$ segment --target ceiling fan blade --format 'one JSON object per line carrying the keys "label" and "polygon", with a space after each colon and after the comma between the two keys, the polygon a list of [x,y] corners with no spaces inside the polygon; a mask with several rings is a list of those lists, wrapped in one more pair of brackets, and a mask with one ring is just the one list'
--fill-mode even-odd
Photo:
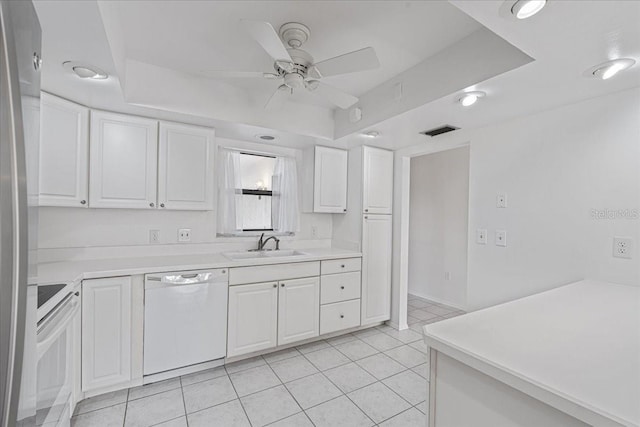
{"label": "ceiling fan blade", "polygon": [[310,81],[306,86],[309,91],[325,98],[337,106],[343,109],[347,109],[358,102],[358,98],[331,86],[325,84],[319,81]]}
{"label": "ceiling fan blade", "polygon": [[267,22],[250,20],[241,20],[242,24],[249,33],[262,47],[274,60],[291,62],[292,59],[283,43],[275,30],[271,24]]}
{"label": "ceiling fan blade", "polygon": [[206,76],[216,78],[255,78],[276,79],[281,77],[280,75],[273,73],[268,73],[256,71],[257,72],[249,71],[233,71],[213,70],[209,70],[203,72]]}
{"label": "ceiling fan blade", "polygon": [[280,85],[273,94],[265,105],[264,109],[272,111],[273,110],[277,110],[282,108],[286,100],[291,93],[291,89],[285,85]]}
{"label": "ceiling fan blade", "polygon": [[368,70],[378,68],[380,64],[374,49],[372,47],[368,47],[328,59],[315,64],[312,68],[311,75],[316,78],[327,77],[336,75]]}

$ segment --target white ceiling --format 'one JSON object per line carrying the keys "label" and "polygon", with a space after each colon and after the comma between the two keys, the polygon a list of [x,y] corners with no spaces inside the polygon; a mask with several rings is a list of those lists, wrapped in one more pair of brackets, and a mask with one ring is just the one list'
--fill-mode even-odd
{"label": "white ceiling", "polygon": [[[326,78],[324,82],[358,96],[480,28],[476,22],[447,2],[425,1],[167,1],[160,2],[129,1],[119,4],[120,22],[119,29],[126,44],[126,57],[139,61],[189,73],[200,73],[206,76],[208,70],[273,71],[273,61],[239,24],[241,19],[250,19],[270,22],[276,30],[283,24],[289,22],[300,22],[308,26],[312,34],[303,47],[318,61],[370,46],[375,48],[381,64],[380,69],[347,75]],[[278,82],[248,79],[227,80],[234,85],[247,89],[266,100],[277,86]],[[308,95],[303,97],[306,91],[300,91],[293,96],[293,101],[330,106],[319,98]]]}
{"label": "white ceiling", "polygon": [[[42,1],[35,1],[43,31],[43,89],[89,106],[216,127],[219,136],[255,140],[255,134],[274,133],[280,138],[274,143],[291,146],[319,143],[340,146],[364,143],[397,148],[425,141],[416,132],[446,123],[471,128],[640,85],[640,65],[606,82],[582,76],[584,69],[617,56],[633,57],[640,63],[640,1],[550,1],[541,13],[526,21],[507,19],[501,14],[505,1],[446,1],[261,2],[175,1],[150,2]],[[290,102],[279,114],[264,114],[261,106],[272,87],[249,81],[214,82],[192,73],[207,70],[271,70],[271,59],[236,25],[241,18],[267,20],[277,27],[286,21],[300,21],[311,27],[312,37],[305,47],[318,60],[367,46],[375,47],[382,65],[379,70],[327,79],[328,83],[375,101],[373,105],[363,105],[363,109],[380,113],[374,124],[363,121],[361,126],[345,127],[346,113],[338,110],[334,117],[324,104],[307,106]],[[459,90],[404,112],[389,110],[389,94],[376,93],[400,72],[422,63],[470,34],[487,28],[533,58],[534,62],[468,86],[489,93],[477,105],[465,110],[455,102]],[[84,60],[106,70],[113,77],[103,82],[81,80],[62,69],[63,60]],[[130,59],[138,78],[127,79],[127,91],[121,87],[122,55]],[[357,134],[365,127],[383,132],[377,141],[364,140]],[[344,126],[346,136],[333,142],[333,117],[337,127]],[[229,93],[247,93],[229,100],[217,95],[222,88]],[[112,12],[113,19],[105,22],[105,12]],[[235,109],[245,114],[236,115],[227,112]]]}

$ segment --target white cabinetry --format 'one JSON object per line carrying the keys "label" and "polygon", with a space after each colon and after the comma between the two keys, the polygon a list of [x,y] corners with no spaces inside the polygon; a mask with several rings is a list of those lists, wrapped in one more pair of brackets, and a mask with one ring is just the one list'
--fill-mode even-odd
{"label": "white cabinetry", "polygon": [[393,201],[393,152],[386,150],[365,146],[363,149],[363,212],[373,214],[391,214]]}
{"label": "white cabinetry", "polygon": [[297,263],[231,268],[229,278],[228,337],[227,358],[263,350],[290,343],[319,336],[320,286],[320,262],[301,262]]}
{"label": "white cabinetry", "polygon": [[361,324],[363,325],[390,320],[391,286],[392,225],[392,215],[365,215],[363,221],[362,246],[363,257],[362,262],[362,297]]}
{"label": "white cabinetry", "polygon": [[156,203],[157,177],[158,121],[148,119],[99,111],[93,111],[91,117],[90,150],[90,207],[99,208],[155,208]]}
{"label": "white cabinetry", "polygon": [[162,209],[199,210],[213,210],[213,175],[214,131],[208,128],[165,122],[160,122],[160,132],[158,164],[158,206]]}
{"label": "white cabinetry", "polygon": [[79,105],[46,93],[41,93],[41,112],[39,194],[39,203],[43,206],[56,206],[87,207],[88,193],[88,179],[89,109]]}
{"label": "white cabinetry", "polygon": [[278,345],[282,345],[301,340],[315,337],[319,335],[319,312],[320,288],[318,276],[309,278],[290,280],[280,282],[278,310]]}
{"label": "white cabinetry", "polygon": [[82,286],[82,388],[84,392],[103,388],[116,387],[121,384],[125,388],[131,380],[131,316],[132,312],[131,303],[132,294],[131,277],[117,277],[113,278],[85,280]]}
{"label": "white cabinetry", "polygon": [[305,192],[303,194],[303,206],[305,212],[328,213],[343,213],[347,211],[347,180],[348,152],[344,150],[320,146],[316,146],[307,150],[304,155],[303,170]]}
{"label": "white cabinetry", "polygon": [[227,357],[231,357],[277,346],[278,296],[278,282],[268,282],[248,285],[234,286],[229,287],[228,335]]}

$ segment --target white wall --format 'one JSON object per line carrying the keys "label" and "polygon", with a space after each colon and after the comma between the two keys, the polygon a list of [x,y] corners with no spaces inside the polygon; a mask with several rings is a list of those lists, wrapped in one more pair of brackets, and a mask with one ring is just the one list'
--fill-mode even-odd
{"label": "white wall", "polygon": [[[109,256],[122,257],[174,253],[218,252],[254,247],[257,241],[257,237],[216,237],[216,209],[212,211],[175,211],[116,209],[92,209],[45,207],[40,208],[39,246],[42,261],[74,258],[75,259]],[[283,237],[282,247],[307,247],[330,246],[332,231],[332,216],[327,214],[300,214],[300,232],[292,237]],[[221,138],[217,138],[216,145],[279,155],[295,156],[300,163],[301,150]],[[177,243],[177,232],[178,228],[191,228],[191,243]],[[153,229],[160,230],[160,244],[149,244],[149,231]],[[300,187],[299,192],[306,191]]]}
{"label": "white wall", "polygon": [[[536,293],[584,278],[634,285],[640,285],[640,168],[640,89],[635,88],[479,129],[462,130],[436,138],[433,143],[396,151],[396,167],[406,158],[469,143],[470,152],[467,308],[473,310]],[[407,232],[394,235],[394,298],[401,300],[400,295],[407,292],[407,282],[403,275],[407,259],[400,256],[408,247]],[[396,223],[394,230],[403,230],[401,220],[406,217],[408,190],[404,179],[396,179],[394,206]],[[612,236],[628,236],[634,239],[634,258],[630,260],[612,258]],[[592,209],[628,210],[637,214],[624,217],[597,219],[592,217]],[[495,229],[507,229],[507,248],[494,246]],[[476,228],[489,229],[489,243],[485,246],[475,244]],[[508,194],[508,209],[496,209],[496,195],[503,192]],[[401,177],[408,171],[396,170],[396,175]]]}
{"label": "white wall", "polygon": [[[586,278],[640,285],[640,257],[637,250],[633,260],[612,258],[612,240],[615,235],[632,237],[637,248],[640,240],[640,90],[634,89],[522,118],[478,131],[471,140],[468,306],[472,308],[483,307],[535,293],[575,280]],[[592,219],[592,209],[629,209],[637,212],[634,218]],[[475,245],[473,236],[475,228],[489,228],[489,242],[487,246]],[[494,229],[507,229],[508,248],[494,246]],[[508,209],[496,209],[496,194],[505,191],[508,195]]]}
{"label": "white wall", "polygon": [[467,238],[469,183],[469,147],[463,147],[412,158],[410,168],[410,188],[409,293],[460,308],[466,307],[467,267]]}

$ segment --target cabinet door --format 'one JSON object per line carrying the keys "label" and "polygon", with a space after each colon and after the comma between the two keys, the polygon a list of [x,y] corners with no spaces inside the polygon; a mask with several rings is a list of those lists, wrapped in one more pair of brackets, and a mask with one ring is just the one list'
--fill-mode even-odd
{"label": "cabinet door", "polygon": [[393,152],[386,150],[369,147],[364,146],[363,149],[363,207],[364,213],[377,214],[391,214],[393,201]]}
{"label": "cabinet door", "polygon": [[41,124],[39,158],[39,203],[43,206],[56,206],[87,207],[88,191],[88,178],[89,110],[85,107],[42,92],[41,97]]}
{"label": "cabinet door", "polygon": [[[75,315],[73,320],[72,335],[72,345],[71,366],[72,372],[71,376],[72,380],[72,391],[71,412],[73,415],[75,407],[80,400],[82,400],[82,351],[81,347],[82,339],[82,320],[81,309]],[[73,289],[80,295],[80,301],[82,301],[82,289],[80,285]]]}
{"label": "cabinet door", "polygon": [[347,173],[348,151],[337,149],[319,146],[315,146],[314,171],[314,212],[325,213],[341,213],[346,212],[347,194]]}
{"label": "cabinet door", "polygon": [[277,346],[278,282],[269,282],[256,284],[232,286],[229,287],[228,328],[228,343],[227,358]]}
{"label": "cabinet door", "polygon": [[390,319],[392,236],[392,215],[365,215],[363,222],[362,250],[363,254],[362,263],[362,298],[361,325],[365,325]]}
{"label": "cabinet door", "polygon": [[278,326],[278,345],[282,345],[306,339],[315,337],[319,335],[319,291],[320,289],[318,276],[309,278],[298,279],[283,281],[279,283]]}
{"label": "cabinet door", "polygon": [[214,130],[206,128],[165,122],[160,122],[158,185],[158,205],[162,209],[201,210],[213,210],[213,176]]}
{"label": "cabinet door", "polygon": [[82,287],[82,388],[84,392],[92,390],[122,384],[125,388],[131,380],[131,299],[132,293],[130,277],[118,277],[114,278],[85,280]]}
{"label": "cabinet door", "polygon": [[157,121],[138,117],[95,111],[91,115],[90,150],[90,207],[99,208],[155,208],[156,203],[157,161]]}

